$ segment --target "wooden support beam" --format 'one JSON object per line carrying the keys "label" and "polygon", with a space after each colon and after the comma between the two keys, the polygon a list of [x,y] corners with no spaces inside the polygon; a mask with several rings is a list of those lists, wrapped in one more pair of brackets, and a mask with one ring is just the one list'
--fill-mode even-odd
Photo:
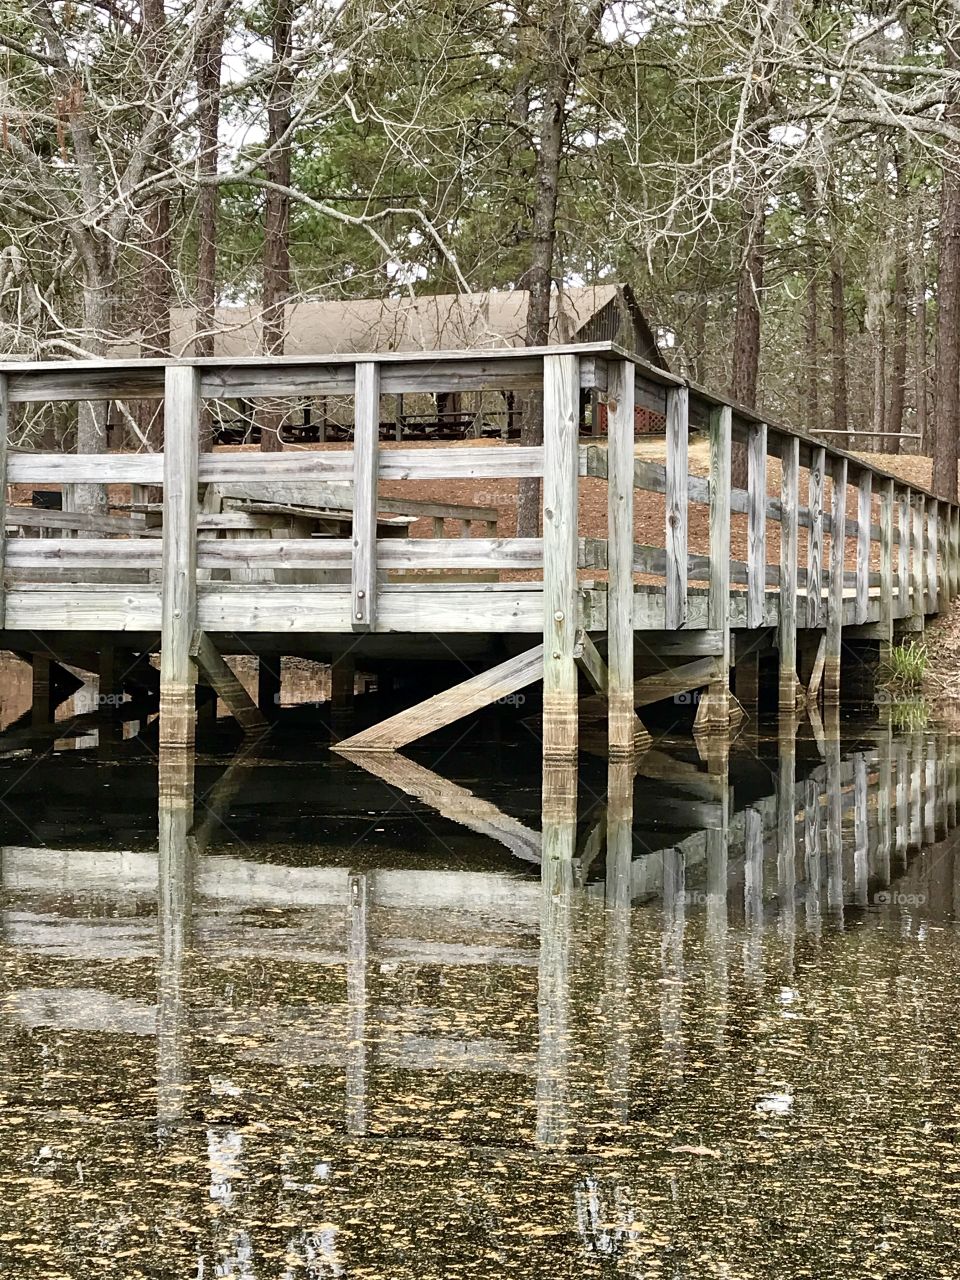
{"label": "wooden support beam", "polygon": [[926,498],[925,508],[925,613],[932,614],[938,610],[938,574],[937,551],[938,503],[935,498]]}
{"label": "wooden support beam", "polygon": [[703,658],[638,679],[634,686],[634,702],[637,707],[645,706],[702,688],[717,680],[723,658],[714,656]]}
{"label": "wooden support beam", "polygon": [[665,627],[669,630],[682,628],[687,620],[687,539],[688,517],[688,392],[686,386],[670,389],[667,394],[666,439],[666,579]]}
{"label": "wooden support beam", "polygon": [[957,597],[960,592],[960,507],[951,503],[949,523],[950,530],[949,537],[949,591],[951,600]]}
{"label": "wooden support beam", "polygon": [[575,643],[574,655],[578,666],[584,673],[595,692],[605,698],[609,698],[609,676],[608,669],[590,636],[584,630],[578,630]]}
{"label": "wooden support beam", "polygon": [[380,366],[372,362],[358,362],[355,369],[354,442],[353,458],[354,496],[352,535],[352,580],[353,626],[360,629],[373,627],[376,620],[377,559],[376,555],[380,404]]}
{"label": "wooden support beam", "polygon": [[917,630],[923,631],[925,611],[925,591],[924,584],[926,559],[925,544],[926,522],[925,514],[926,498],[922,493],[913,493],[911,497],[912,513],[911,552],[911,615]]}
{"label": "wooden support beam", "polygon": [[282,687],[282,657],[278,654],[260,654],[257,663],[257,706],[267,718],[275,718],[279,711]]}
{"label": "wooden support beam", "polygon": [[893,480],[880,479],[880,526],[881,530],[880,545],[880,622],[884,635],[881,641],[881,661],[888,660],[893,638],[894,606],[893,585],[893,541],[895,494],[895,485]]}
{"label": "wooden support beam", "polygon": [[728,730],[731,718],[730,677],[731,644],[730,635],[730,511],[732,432],[732,410],[725,407],[714,410],[710,420],[709,582],[708,613],[707,627],[722,635],[722,649],[719,678],[712,683],[698,707],[695,726],[700,729]]}
{"label": "wooden support beam", "polygon": [[897,602],[895,616],[900,619],[910,615],[910,589],[909,566],[910,544],[910,508],[909,489],[901,489],[897,495]]}
{"label": "wooden support beam", "polygon": [[845,539],[841,531],[846,530],[847,458],[837,458],[833,460],[832,477],[832,525],[829,576],[829,590],[826,635],[826,649],[824,671],[824,705],[839,704],[843,613]]}
{"label": "wooden support beam", "polygon": [[346,653],[335,658],[331,665],[331,711],[334,722],[339,724],[352,714],[354,706],[356,672],[354,654]]}
{"label": "wooden support beam", "polygon": [[797,663],[797,592],[799,473],[799,440],[795,437],[786,437],[782,443],[781,530],[780,564],[779,691],[778,701],[781,713],[796,711],[798,686]]}
{"label": "wooden support beam", "polygon": [[34,653],[31,659],[32,681],[31,724],[36,727],[45,725],[52,722],[54,706],[51,694],[51,671],[52,663],[50,657],[44,653]]}
{"label": "wooden support beam", "polygon": [[767,428],[765,423],[751,423],[748,429],[747,453],[748,463],[748,495],[747,624],[750,628],[763,626],[764,621],[766,566],[766,523],[767,507],[766,490]]}
{"label": "wooden support beam", "polygon": [[268,722],[236,675],[226,662],[208,635],[199,630],[194,633],[190,653],[200,671],[245,732],[262,731],[268,727]]}
{"label": "wooden support beam", "polygon": [[634,365],[618,360],[608,365],[607,418],[608,442],[607,453],[608,553],[607,627],[608,643],[608,748],[612,757],[630,755],[635,748],[636,720],[633,705],[634,649],[634,596],[633,579],[635,384]]}
{"label": "wooden support beam", "polygon": [[577,754],[577,674],[574,652],[577,624],[579,366],[575,354],[544,356],[543,590],[543,751],[545,760],[573,760]]}
{"label": "wooden support beam", "polygon": [[824,521],[824,495],[826,468],[826,449],[821,447],[813,449],[809,471],[808,515],[809,531],[807,565],[807,594],[806,625],[811,628],[819,628],[823,626],[824,614],[822,587]]}
{"label": "wooden support beam", "polygon": [[191,746],[195,736],[195,668],[189,652],[196,625],[197,594],[196,577],[200,379],[198,369],[175,365],[166,369],[164,418],[165,426],[161,614],[160,748]]}
{"label": "wooden support beam", "polygon": [[855,619],[858,624],[866,623],[869,619],[869,584],[871,533],[872,478],[870,470],[863,469],[860,474],[858,485],[858,529],[857,546]]}
{"label": "wooden support beam", "polygon": [[[396,750],[438,729],[531,685],[541,678],[545,666],[542,645],[537,646],[393,716],[342,741],[331,749],[341,753]],[[571,646],[571,663],[576,680],[576,669]]]}
{"label": "wooden support beam", "polygon": [[827,641],[825,632],[820,637],[814,662],[806,694],[807,702],[813,706],[817,703],[826,661]]}

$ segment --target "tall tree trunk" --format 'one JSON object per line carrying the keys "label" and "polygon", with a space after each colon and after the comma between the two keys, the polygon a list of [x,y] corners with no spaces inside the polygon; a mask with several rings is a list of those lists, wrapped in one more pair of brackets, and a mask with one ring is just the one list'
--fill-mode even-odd
{"label": "tall tree trunk", "polygon": [[[292,44],[293,0],[275,0],[271,33],[274,69],[267,100],[268,119],[266,177],[269,182],[289,188],[291,173],[291,147],[288,135],[292,119],[292,93],[293,89]],[[268,355],[283,355],[285,338],[285,308],[289,293],[290,271],[289,246],[290,201],[285,192],[268,187],[265,200],[263,267],[262,336],[264,353]],[[283,415],[280,406],[266,406],[260,416],[262,451],[277,451],[281,449],[280,430]]]}
{"label": "tall tree trunk", "polygon": [[[841,256],[835,246],[831,260],[831,324],[832,346],[832,387],[833,429],[835,437],[843,437],[849,435],[849,414],[847,380],[845,288],[844,268]],[[841,444],[843,440],[835,439],[834,443]]]}
{"label": "tall tree trunk", "polygon": [[[171,244],[170,198],[160,194],[152,200],[145,211],[143,241],[142,297],[141,354],[147,357],[168,356],[170,352]],[[141,12],[145,70],[148,81],[160,76],[166,51],[164,47],[164,31],[166,23],[164,0],[143,0]],[[163,448],[163,402],[141,401],[142,408],[138,416],[141,430],[156,451]],[[169,160],[169,138],[166,134],[156,152],[156,166],[161,167]]]}
{"label": "tall tree trunk", "polygon": [[[940,234],[938,268],[938,296],[932,479],[933,490],[951,502],[957,499],[958,434],[960,430],[960,145],[945,141],[940,203]],[[960,23],[954,22],[946,40],[946,67],[956,75],[960,70]],[[955,128],[960,127],[960,91],[954,81],[948,87],[944,117]]]}
{"label": "tall tree trunk", "polygon": [[897,245],[894,274],[893,331],[891,382],[886,421],[886,429],[890,434],[885,441],[890,453],[900,453],[905,400],[908,338],[907,263],[903,245]]}
{"label": "tall tree trunk", "polygon": [[[528,293],[525,345],[542,346],[549,341],[551,289],[556,245],[556,226],[564,131],[569,96],[576,82],[580,61],[597,28],[604,8],[603,0],[592,0],[574,30],[570,27],[575,18],[567,0],[550,0],[549,16],[543,28],[540,64],[546,77],[536,166],[529,263],[522,282]],[[518,486],[517,534],[522,537],[537,536],[540,526],[540,481],[522,479]],[[531,395],[526,401],[521,428],[521,442],[535,446],[543,441],[543,396]]]}
{"label": "tall tree trunk", "polygon": [[815,266],[811,263],[811,273],[809,277],[807,291],[807,309],[805,331],[805,341],[807,369],[806,424],[808,430],[816,434],[820,429],[819,392],[819,289]]}
{"label": "tall tree trunk", "polygon": [[930,452],[928,413],[928,376],[927,372],[928,354],[927,329],[927,290],[925,248],[922,217],[918,212],[913,254],[914,276],[914,341],[916,418],[917,450],[922,454]]}
{"label": "tall tree trunk", "polygon": [[[730,394],[735,401],[750,408],[756,407],[759,371],[761,308],[764,266],[765,211],[762,196],[752,192],[743,202],[740,243],[741,250],[738,276],[732,350],[732,368]],[[745,488],[748,480],[748,466],[746,446],[737,443],[732,450],[731,465],[732,482],[735,487]]]}
{"label": "tall tree trunk", "polygon": [[[201,181],[198,199],[198,234],[196,291],[197,307],[194,353],[198,357],[212,357],[215,353],[214,327],[215,323],[217,244],[219,192],[214,180],[218,169],[218,139],[223,35],[224,31],[223,13],[219,11],[200,36],[197,46],[196,76],[198,105],[198,169]],[[213,414],[208,404],[201,409],[200,448],[208,451],[213,445]]]}
{"label": "tall tree trunk", "polygon": [[880,308],[877,315],[875,331],[873,335],[873,381],[871,423],[871,444],[874,451],[884,452],[886,443],[885,430],[886,406],[886,323],[884,310]]}

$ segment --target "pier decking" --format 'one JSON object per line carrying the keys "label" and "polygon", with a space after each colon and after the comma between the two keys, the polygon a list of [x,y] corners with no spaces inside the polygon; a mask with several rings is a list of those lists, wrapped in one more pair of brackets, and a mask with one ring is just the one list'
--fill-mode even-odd
{"label": "pier decking", "polygon": [[[757,656],[776,653],[778,706],[789,713],[805,700],[839,701],[843,650],[859,644],[888,646],[901,631],[918,631],[960,591],[960,509],[825,442],[776,424],[605,343],[538,349],[333,357],[0,364],[0,486],[60,485],[65,496],[63,512],[6,503],[1,544],[0,647],[34,657],[36,691],[44,690],[51,653],[105,673],[146,668],[159,644],[160,744],[188,747],[194,740],[197,679],[210,683],[247,728],[263,722],[221,658],[230,653],[301,654],[333,663],[335,700],[364,660],[388,669],[414,659],[453,658],[468,665],[471,678],[343,741],[344,750],[390,750],[542,679],[544,757],[564,761],[576,756],[580,677],[607,701],[610,754],[629,755],[646,741],[635,708],[703,688],[698,727],[722,731],[757,698]],[[380,448],[382,397],[453,391],[543,395],[544,444]],[[278,399],[322,395],[352,400],[353,448],[270,453],[201,452],[199,427],[204,401]],[[164,401],[164,451],[85,455],[14,448],[16,407],[63,401],[144,401]],[[540,537],[502,536],[495,507],[443,502],[448,478],[541,483],[543,520]],[[634,406],[640,403],[666,416],[666,461],[662,465],[634,458]],[[585,477],[607,487],[606,537],[579,527],[578,486]],[[583,392],[596,393],[606,408],[608,443],[580,444],[578,426]],[[636,544],[635,510],[648,501],[663,504],[663,539],[656,545]],[[436,502],[385,495],[380,482],[437,481]],[[690,430],[709,434],[710,478],[688,474]],[[708,509],[709,544],[697,551],[689,539],[689,513],[698,503]],[[730,483],[733,447],[747,449],[747,488]],[[733,521],[747,523],[747,558],[731,557]],[[411,521],[432,520],[432,537],[409,537]],[[466,537],[444,536],[455,523]]]}

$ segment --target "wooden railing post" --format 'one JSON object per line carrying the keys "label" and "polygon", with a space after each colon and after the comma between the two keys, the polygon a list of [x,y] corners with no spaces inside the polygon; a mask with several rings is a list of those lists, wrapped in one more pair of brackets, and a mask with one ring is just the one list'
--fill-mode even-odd
{"label": "wooden railing post", "polygon": [[766,574],[766,506],[767,428],[765,423],[751,423],[748,432],[748,528],[747,591],[747,626],[751,628],[764,626],[764,615]]}
{"label": "wooden railing post", "polygon": [[634,500],[635,371],[633,363],[612,360],[608,366],[607,428],[608,498],[608,591],[607,601],[608,661],[608,746],[611,757],[633,753],[636,721],[633,696],[634,674],[634,580],[633,576]]}
{"label": "wooden railing post", "polygon": [[573,353],[544,356],[543,535],[544,624],[543,689],[543,754],[546,761],[576,760],[578,737],[577,714],[577,669],[574,651],[577,627],[579,360]]}
{"label": "wooden railing post", "polygon": [[688,434],[689,392],[684,386],[672,388],[667,392],[666,425],[666,559],[665,626],[668,631],[682,628],[687,622],[688,520]]}
{"label": "wooden railing post", "polygon": [[380,388],[379,364],[367,361],[357,363],[355,370],[354,489],[352,533],[352,620],[354,628],[369,628],[374,626],[376,619],[377,556],[376,549],[379,454]]}
{"label": "wooden railing post", "polygon": [[831,518],[831,537],[825,661],[823,679],[823,696],[825,706],[839,704],[844,592],[846,506],[848,471],[847,458],[833,458],[832,470],[833,484]]}
{"label": "wooden railing post", "polygon": [[909,489],[903,489],[898,493],[897,508],[897,606],[896,617],[901,618],[909,616],[910,612],[909,548],[910,542],[910,518]]}
{"label": "wooden railing post", "polygon": [[949,522],[949,592],[951,601],[960,593],[960,507],[951,503]]}
{"label": "wooden railing post", "polygon": [[926,565],[925,569],[926,589],[926,612],[931,614],[937,611],[938,603],[938,573],[937,556],[938,540],[937,536],[938,516],[938,504],[936,498],[928,498],[926,502],[925,535]]}
{"label": "wooden railing post", "polygon": [[922,631],[924,627],[925,605],[924,580],[926,559],[925,548],[926,518],[926,500],[923,494],[911,494],[912,514],[911,549],[911,613],[916,630]]}
{"label": "wooden railing post", "polygon": [[0,631],[5,627],[6,590],[3,582],[6,557],[6,527],[7,461],[10,425],[10,412],[8,378],[5,374],[0,374]]}
{"label": "wooden railing post", "polygon": [[160,748],[192,746],[195,733],[195,692],[196,670],[190,653],[197,622],[197,541],[200,378],[198,369],[176,365],[165,370],[164,434],[160,702]]}
{"label": "wooden railing post", "polygon": [[727,729],[730,722],[729,676],[730,670],[730,557],[732,418],[731,408],[725,406],[712,409],[710,421],[709,555],[708,629],[722,632],[722,651],[717,679],[712,682],[698,710],[696,721],[697,727]]}
{"label": "wooden railing post", "polygon": [[826,450],[822,447],[813,449],[809,475],[809,493],[808,497],[809,523],[806,624],[811,628],[822,627],[824,613],[822,595],[823,545],[824,520],[823,509],[826,463]]}
{"label": "wooden railing post", "polygon": [[895,485],[893,479],[883,479],[880,483],[880,584],[879,619],[883,633],[881,640],[881,660],[888,659],[893,640],[894,603],[893,598],[893,541]]}
{"label": "wooden railing post", "polygon": [[796,709],[798,677],[797,672],[797,609],[798,551],[799,438],[788,435],[782,442],[781,533],[780,565],[779,682],[779,707],[782,712],[794,713]]}
{"label": "wooden railing post", "polygon": [[869,590],[872,496],[872,473],[865,468],[860,473],[858,484],[858,531],[857,546],[855,619],[857,624],[865,624],[869,619]]}

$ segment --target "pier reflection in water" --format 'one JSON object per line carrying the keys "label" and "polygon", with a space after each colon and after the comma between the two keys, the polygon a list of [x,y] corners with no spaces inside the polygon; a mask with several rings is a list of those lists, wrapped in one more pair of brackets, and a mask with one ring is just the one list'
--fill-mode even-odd
{"label": "pier reflection in water", "polygon": [[[706,753],[651,751],[636,763],[550,769],[541,780],[455,782],[405,759],[310,763],[291,792],[289,764],[250,755],[221,770],[180,759],[161,771],[158,842],[128,810],[118,839],[94,827],[74,799],[81,763],[67,756],[35,763],[7,793],[3,861],[0,1154],[0,1273],[19,1277],[638,1276],[956,1275],[958,1070],[954,1009],[960,996],[955,836],[960,743],[945,732],[814,739],[806,725],[775,742]],[[106,776],[135,797],[135,774],[116,764]],[[282,773],[285,808],[265,814]],[[89,804],[103,795],[86,767]]]}

